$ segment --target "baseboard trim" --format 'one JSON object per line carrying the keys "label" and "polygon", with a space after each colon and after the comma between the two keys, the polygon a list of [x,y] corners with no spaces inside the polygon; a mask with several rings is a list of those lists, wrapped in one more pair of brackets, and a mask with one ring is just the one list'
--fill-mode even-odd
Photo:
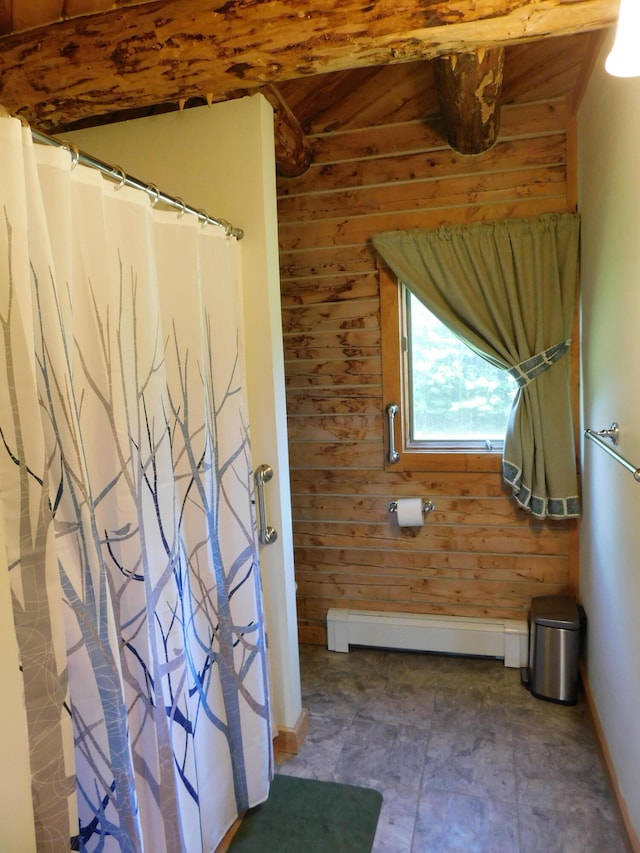
{"label": "baseboard trim", "polygon": [[241,824],[244,818],[244,814],[236,819],[220,843],[216,848],[215,853],[228,853],[231,843]]}
{"label": "baseboard trim", "polygon": [[585,665],[581,660],[579,665],[582,684],[587,704],[593,723],[598,744],[611,788],[627,838],[625,839],[630,853],[640,853],[640,841],[632,824],[626,802],[619,785],[616,771],[609,751],[604,732],[590,688]]}
{"label": "baseboard trim", "polygon": [[309,729],[309,713],[307,709],[303,708],[293,728],[278,727],[278,735],[274,738],[274,749],[276,753],[297,754],[300,750],[307,736]]}

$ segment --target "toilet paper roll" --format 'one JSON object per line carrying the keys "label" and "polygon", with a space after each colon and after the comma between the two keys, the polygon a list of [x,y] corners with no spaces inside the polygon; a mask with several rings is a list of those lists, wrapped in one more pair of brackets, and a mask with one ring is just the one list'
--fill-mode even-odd
{"label": "toilet paper roll", "polygon": [[422,507],[422,498],[397,499],[397,518],[399,526],[406,527],[413,527],[422,526],[424,522],[424,517]]}

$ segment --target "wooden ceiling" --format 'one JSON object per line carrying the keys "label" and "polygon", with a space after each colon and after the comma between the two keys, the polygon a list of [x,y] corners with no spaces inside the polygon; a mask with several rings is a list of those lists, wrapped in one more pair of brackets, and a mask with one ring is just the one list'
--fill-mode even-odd
{"label": "wooden ceiling", "polygon": [[[496,84],[476,112],[484,117],[488,105],[566,97],[576,101],[587,80],[599,38],[617,19],[619,0],[389,0],[166,0],[118,0],[0,0],[0,104],[44,131],[59,132],[63,129],[225,99],[260,90],[272,101],[280,127],[281,158],[301,158],[296,167],[304,168],[304,134],[400,121],[417,108],[424,119],[443,114],[443,97],[460,100],[451,123],[468,122],[470,109],[463,105],[462,95],[476,96],[490,75]],[[472,79],[462,78],[459,57],[472,56]],[[452,96],[442,82],[443,69],[458,87]]]}

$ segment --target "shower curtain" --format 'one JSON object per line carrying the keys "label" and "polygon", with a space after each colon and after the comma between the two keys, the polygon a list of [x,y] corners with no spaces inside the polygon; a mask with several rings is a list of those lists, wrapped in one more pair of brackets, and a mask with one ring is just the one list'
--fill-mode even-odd
{"label": "shower curtain", "polygon": [[237,243],[216,226],[202,227],[196,217],[153,209],[147,194],[109,182],[95,170],[73,163],[68,150],[32,144],[30,131],[13,118],[0,118],[0,508],[24,688],[38,852],[67,850],[211,853],[238,813],[266,799],[272,768],[266,644],[254,516],[251,457],[244,396]]}

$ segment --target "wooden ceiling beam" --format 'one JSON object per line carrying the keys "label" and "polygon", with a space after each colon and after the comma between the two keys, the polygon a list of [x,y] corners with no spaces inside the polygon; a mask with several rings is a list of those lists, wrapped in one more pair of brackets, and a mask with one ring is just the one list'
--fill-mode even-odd
{"label": "wooden ceiling beam", "polygon": [[311,164],[312,160],[312,149],[298,121],[281,94],[274,86],[269,85],[259,90],[269,102],[273,108],[274,114],[274,131],[275,155],[277,174],[282,177],[297,177],[305,173]]}
{"label": "wooden ceiling beam", "polygon": [[611,27],[617,18],[618,0],[431,0],[408,0],[397,7],[393,0],[310,0],[301,7],[297,0],[165,0],[124,6],[109,11],[63,20],[51,25],[0,37],[0,102],[13,113],[18,113],[43,130],[119,110],[175,101],[211,93],[217,101],[239,88],[250,89],[298,77],[353,68],[433,58],[444,55]]}
{"label": "wooden ceiling beam", "polygon": [[434,60],[434,75],[447,142],[454,150],[466,155],[478,154],[490,149],[497,140],[500,128],[500,97],[503,83],[504,55],[504,48],[482,49],[473,53],[455,54]]}

